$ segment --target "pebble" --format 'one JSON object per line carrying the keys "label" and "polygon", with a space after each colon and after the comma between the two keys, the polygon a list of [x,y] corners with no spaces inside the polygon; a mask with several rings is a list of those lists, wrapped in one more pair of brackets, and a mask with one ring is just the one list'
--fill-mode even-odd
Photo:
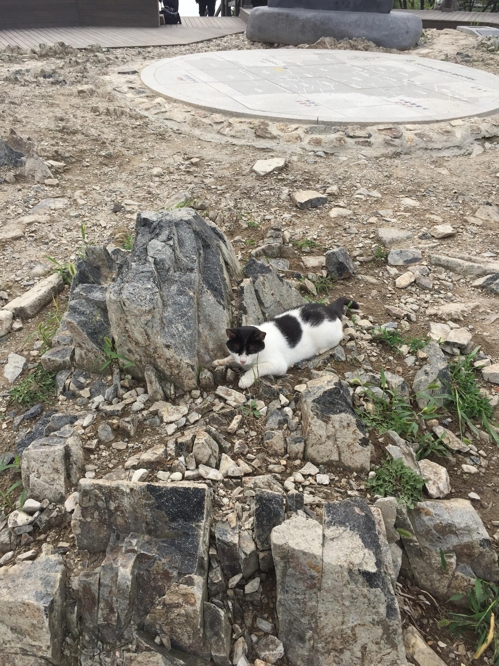
{"label": "pebble", "polygon": [[[304,476],[315,476],[319,474],[319,470],[313,463],[309,462],[308,462],[298,471]],[[296,481],[296,476],[295,479]]]}
{"label": "pebble", "polygon": [[169,480],[173,482],[180,481],[183,479],[183,476],[181,472],[175,472],[170,475]]}
{"label": "pebble", "polygon": [[33,522],[34,518],[29,514],[19,510],[15,510],[9,514],[7,521],[8,527],[11,529],[24,526],[29,525]]}
{"label": "pebble", "polygon": [[14,557],[14,551],[10,551],[6,553],[0,558],[0,567],[4,566],[5,565],[11,561]]}
{"label": "pebble", "polygon": [[78,504],[79,500],[79,493],[77,492],[73,492],[65,501],[64,505],[66,512],[71,513],[75,510]]}
{"label": "pebble", "polygon": [[467,474],[476,474],[480,471],[474,466],[466,464],[462,464],[461,467],[462,471]]}
{"label": "pebble", "polygon": [[149,473],[147,469],[142,468],[135,471],[132,476],[131,481],[134,482],[144,482],[146,479]]}
{"label": "pebble", "polygon": [[28,551],[17,556],[16,561],[20,562],[32,560],[36,559],[37,551],[34,549]]}
{"label": "pebble", "polygon": [[201,464],[198,468],[200,474],[203,478],[214,481],[223,481],[224,478],[220,471]]}
{"label": "pebble", "polygon": [[316,480],[317,484],[322,485],[329,485],[330,481],[330,478],[328,474],[317,474],[316,476]]}
{"label": "pebble", "polygon": [[407,271],[398,277],[395,282],[395,286],[400,289],[405,289],[410,285],[415,282],[416,276],[411,271]]}
{"label": "pebble", "polygon": [[481,498],[478,494],[474,492],[470,492],[468,495],[469,499],[477,501],[480,501],[481,499]]}
{"label": "pebble", "polygon": [[291,196],[291,200],[298,208],[303,209],[315,208],[323,205],[327,203],[327,196],[318,192],[311,190],[300,190],[292,193]]}
{"label": "pebble", "polygon": [[12,383],[20,376],[27,364],[27,359],[15,353],[9,353],[7,363],[5,366],[4,371],[4,375],[9,382]]}
{"label": "pebble", "polygon": [[23,511],[28,514],[31,515],[41,510],[42,506],[41,503],[33,499],[27,499],[24,503],[23,507]]}
{"label": "pebble", "polygon": [[113,442],[111,445],[112,448],[116,450],[124,450],[127,448],[127,444],[125,442],[121,441],[116,441],[118,442]]}

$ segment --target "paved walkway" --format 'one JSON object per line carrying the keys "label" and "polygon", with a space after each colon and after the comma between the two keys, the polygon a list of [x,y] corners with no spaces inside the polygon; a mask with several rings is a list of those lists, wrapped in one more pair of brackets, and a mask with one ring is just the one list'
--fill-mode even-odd
{"label": "paved walkway", "polygon": [[18,46],[24,49],[28,48],[37,47],[40,43],[53,44],[61,41],[76,48],[85,48],[92,44],[98,44],[103,47],[113,48],[128,47],[139,47],[189,44],[222,37],[233,34],[244,32],[247,24],[240,18],[230,17],[184,17],[181,25],[169,26],[161,26],[157,28],[133,28],[87,27],[50,28],[18,30],[0,30],[0,47],[10,46]]}
{"label": "paved walkway", "polygon": [[275,119],[324,123],[364,123],[429,122],[494,113],[499,109],[499,77],[487,72],[450,63],[412,56],[368,52],[302,49],[226,51],[186,55],[155,62],[144,69],[141,75],[144,83],[159,94],[197,106],[238,115]]}
{"label": "paved walkway", "polygon": [[450,28],[455,28],[459,25],[481,25],[486,26],[499,27],[499,13],[481,12],[445,12],[438,10],[397,10],[394,11],[406,11],[414,14],[422,19],[424,28],[435,28],[439,29]]}

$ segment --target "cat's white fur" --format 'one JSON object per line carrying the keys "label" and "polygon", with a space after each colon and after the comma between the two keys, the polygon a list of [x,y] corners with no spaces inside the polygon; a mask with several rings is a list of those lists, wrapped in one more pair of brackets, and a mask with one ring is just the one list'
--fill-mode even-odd
{"label": "cat's white fur", "polygon": [[239,388],[249,388],[260,377],[267,375],[284,375],[290,367],[297,363],[322,353],[338,345],[343,337],[343,329],[341,317],[333,321],[326,320],[317,326],[312,326],[300,317],[300,308],[296,308],[282,314],[295,316],[299,321],[302,328],[302,336],[299,342],[294,348],[290,348],[286,339],[279,329],[272,321],[254,327],[266,333],[265,341],[265,348],[257,354],[246,355],[242,356],[234,353],[227,357],[214,362],[215,366],[229,365],[235,362],[242,367],[249,368],[239,381]]}

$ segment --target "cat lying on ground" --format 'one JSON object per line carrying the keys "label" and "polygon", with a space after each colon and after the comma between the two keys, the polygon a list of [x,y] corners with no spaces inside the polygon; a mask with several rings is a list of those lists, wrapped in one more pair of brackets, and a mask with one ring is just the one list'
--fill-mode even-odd
{"label": "cat lying on ground", "polygon": [[225,366],[235,363],[248,370],[239,381],[239,388],[248,388],[260,377],[267,375],[284,375],[290,367],[297,363],[322,353],[336,346],[343,339],[342,317],[345,306],[355,309],[359,308],[358,304],[350,299],[342,297],[327,305],[312,303],[287,311],[270,321],[257,326],[246,326],[226,330],[228,338],[227,346],[231,356],[214,361],[213,366]]}

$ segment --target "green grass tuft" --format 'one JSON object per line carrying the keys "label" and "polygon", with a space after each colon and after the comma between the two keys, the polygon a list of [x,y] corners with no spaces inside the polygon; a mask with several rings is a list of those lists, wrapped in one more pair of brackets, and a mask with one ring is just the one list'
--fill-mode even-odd
{"label": "green grass tuft", "polygon": [[415,503],[421,500],[422,488],[426,482],[418,474],[404,464],[402,459],[395,459],[387,458],[375,471],[375,476],[367,481],[367,488],[371,493],[385,497],[390,496],[396,497],[399,502],[404,504],[409,508],[413,508]]}
{"label": "green grass tuft", "polygon": [[56,373],[47,372],[41,365],[37,365],[31,372],[9,391],[10,402],[14,402],[23,407],[28,408],[38,403],[48,401],[52,399],[56,392],[56,385],[55,381]]}

